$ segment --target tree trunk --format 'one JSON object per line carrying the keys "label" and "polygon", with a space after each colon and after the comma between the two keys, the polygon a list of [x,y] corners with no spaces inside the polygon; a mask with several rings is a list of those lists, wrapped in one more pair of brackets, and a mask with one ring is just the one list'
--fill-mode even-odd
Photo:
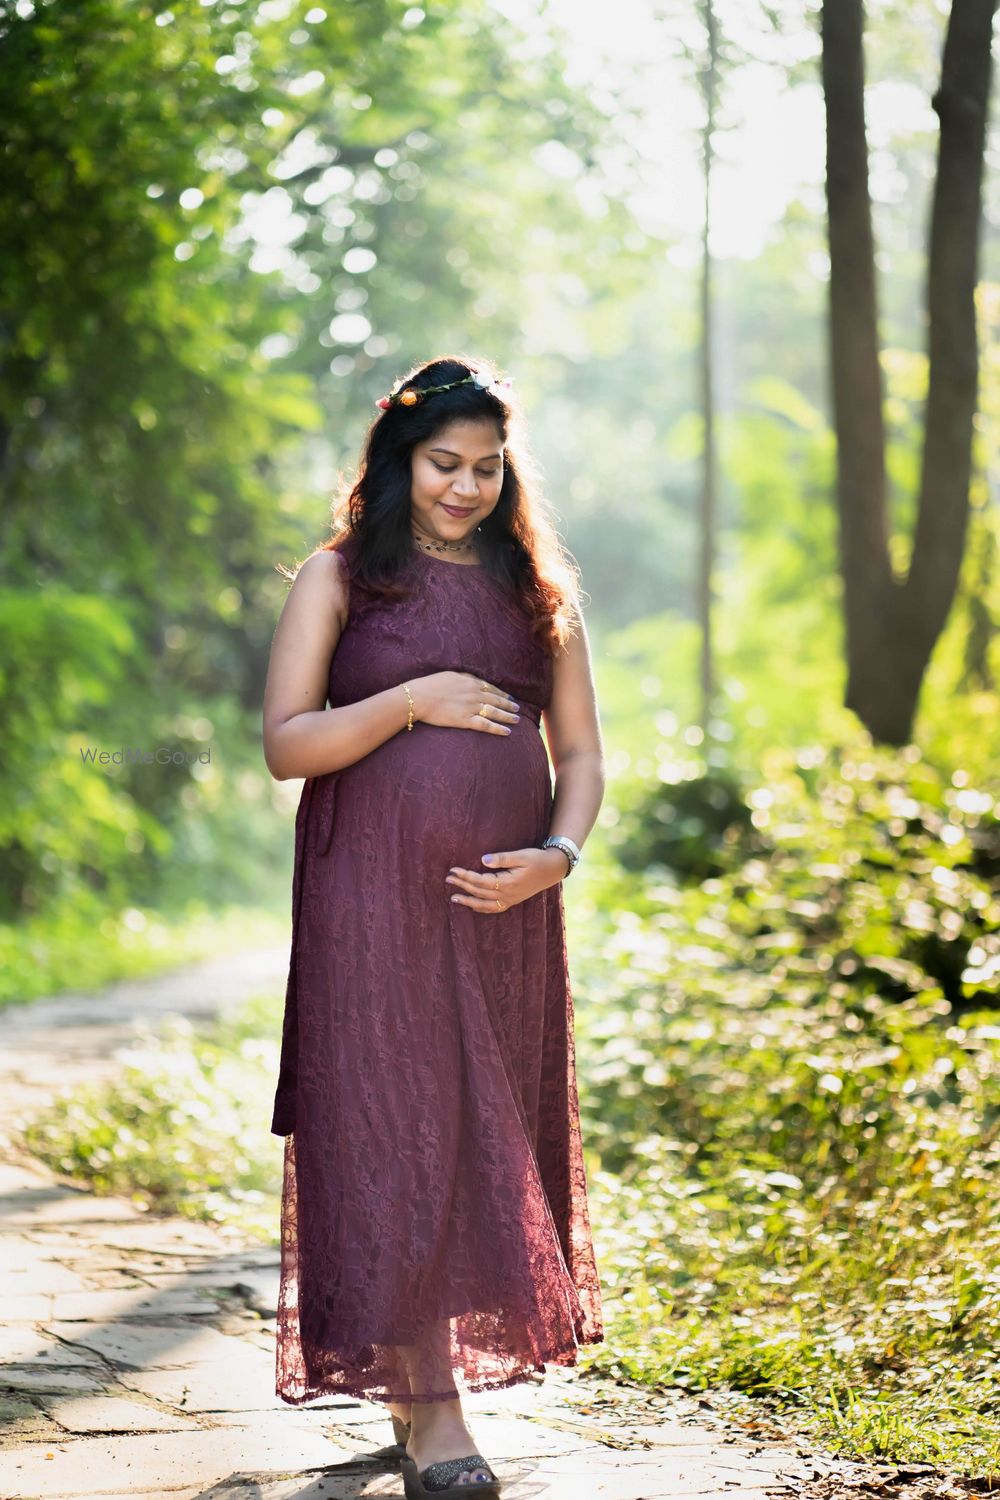
{"label": "tree trunk", "polygon": [[975,574],[969,606],[968,631],[964,649],[962,688],[970,692],[995,692],[996,686],[990,662],[992,645],[996,631],[989,602],[993,587],[993,579],[997,556],[997,541],[992,521],[988,514],[981,518],[976,532]]}
{"label": "tree trunk", "polygon": [[973,422],[978,394],[978,348],[975,306],[980,234],[983,169],[991,75],[991,35],[997,0],[954,0],[943,56],[941,84],[932,102],[939,119],[939,150],[930,228],[928,298],[930,372],[919,505],[912,561],[906,588],[909,616],[923,622],[927,657],[947,619],[959,578],[968,521]]}
{"label": "tree trunk", "polygon": [[890,558],[876,289],[864,111],[863,0],[822,0],[822,70],[827,122],[827,192],[830,257],[830,342],[833,406],[838,452],[837,495],[848,671],[845,701],[877,740],[896,745],[909,741],[923,674],[954,599],[965,540],[978,364],[974,295],[977,274],[986,119],[990,86],[992,18],[999,0],[954,0],[944,47],[941,85],[933,101],[941,126],[930,235],[928,289],[930,375],[918,517],[908,578],[894,578]]}
{"label": "tree trunk", "polygon": [[703,423],[702,481],[700,499],[700,545],[697,611],[701,632],[700,669],[700,725],[707,738],[711,722],[714,691],[714,655],[712,631],[712,579],[716,542],[717,476],[713,347],[714,312],[713,297],[713,266],[710,247],[712,170],[714,161],[712,136],[715,124],[718,62],[718,35],[713,0],[704,0],[701,13],[706,35],[706,56],[701,78],[705,115],[703,139],[704,212],[702,241],[701,298],[700,401]]}

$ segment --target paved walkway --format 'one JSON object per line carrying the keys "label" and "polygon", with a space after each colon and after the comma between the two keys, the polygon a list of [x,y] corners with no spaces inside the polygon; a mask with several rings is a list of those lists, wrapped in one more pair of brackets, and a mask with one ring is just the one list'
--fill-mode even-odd
{"label": "paved walkway", "polygon": [[[324,1500],[403,1495],[397,1461],[383,1451],[392,1433],[384,1407],[351,1398],[333,1398],[294,1410],[273,1396],[278,1250],[249,1245],[232,1231],[145,1214],[125,1199],[95,1196],[46,1170],[18,1149],[16,1123],[60,1088],[114,1073],[117,1051],[135,1038],[135,1024],[170,1012],[209,1017],[220,1005],[284,982],[287,951],[281,950],[186,969],[165,979],[114,986],[99,996],[68,996],[0,1014],[3,1054],[0,1064],[0,1500],[44,1500],[48,1497],[172,1497],[176,1500]],[[680,1394],[656,1395],[551,1366],[545,1377],[498,1393],[472,1394],[465,1403],[477,1442],[504,1480],[504,1500],[656,1500],[667,1497],[767,1497],[862,1494],[853,1484],[889,1475],[809,1455],[761,1423],[751,1436],[712,1411],[710,1403]]]}

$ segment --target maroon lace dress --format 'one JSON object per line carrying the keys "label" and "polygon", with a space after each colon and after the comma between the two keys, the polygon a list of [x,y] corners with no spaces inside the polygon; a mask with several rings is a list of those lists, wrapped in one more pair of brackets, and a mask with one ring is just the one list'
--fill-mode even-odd
{"label": "maroon lace dress", "polygon": [[551,826],[552,782],[539,717],[552,692],[552,656],[532,634],[516,600],[483,569],[414,550],[408,599],[385,602],[351,585],[350,617],[331,662],[329,702],[337,707],[434,671],[477,673],[515,696],[522,717],[509,736],[415,722],[348,767],[306,780],[296,818],[292,946],[272,1132],[285,1138],[276,1370],[276,1394],[293,1406],[332,1393],[406,1401],[428,1399],[513,1384],[551,1364],[575,1364],[578,1346],[603,1341],[599,1286],[592,1245],[579,1123],[573,1027],[561,883],[494,915],[452,901],[444,878],[452,865],[484,871],[481,854],[539,845]]}

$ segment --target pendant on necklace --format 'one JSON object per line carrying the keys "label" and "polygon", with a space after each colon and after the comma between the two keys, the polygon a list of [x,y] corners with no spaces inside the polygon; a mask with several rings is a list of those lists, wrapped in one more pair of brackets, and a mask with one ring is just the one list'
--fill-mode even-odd
{"label": "pendant on necklace", "polygon": [[415,542],[426,550],[436,550],[441,552],[466,553],[474,550],[472,544],[468,543],[460,545],[441,543],[424,542],[418,538],[414,538]]}

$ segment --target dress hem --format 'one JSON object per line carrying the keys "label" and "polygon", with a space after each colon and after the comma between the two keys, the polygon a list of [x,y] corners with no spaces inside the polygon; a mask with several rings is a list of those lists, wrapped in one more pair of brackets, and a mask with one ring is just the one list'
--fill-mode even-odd
{"label": "dress hem", "polygon": [[370,1388],[343,1386],[318,1387],[299,1397],[288,1396],[276,1387],[275,1393],[284,1404],[295,1407],[334,1396],[345,1396],[382,1403],[428,1402],[452,1399],[457,1395],[474,1394],[494,1390],[506,1389],[529,1381],[537,1374],[545,1375],[547,1363],[567,1368],[577,1366],[580,1349],[605,1342],[604,1332],[584,1340],[572,1349],[544,1356],[542,1362],[504,1378],[473,1381],[464,1384],[461,1390],[454,1388],[444,1392],[414,1397],[409,1389],[396,1393],[373,1393]]}

